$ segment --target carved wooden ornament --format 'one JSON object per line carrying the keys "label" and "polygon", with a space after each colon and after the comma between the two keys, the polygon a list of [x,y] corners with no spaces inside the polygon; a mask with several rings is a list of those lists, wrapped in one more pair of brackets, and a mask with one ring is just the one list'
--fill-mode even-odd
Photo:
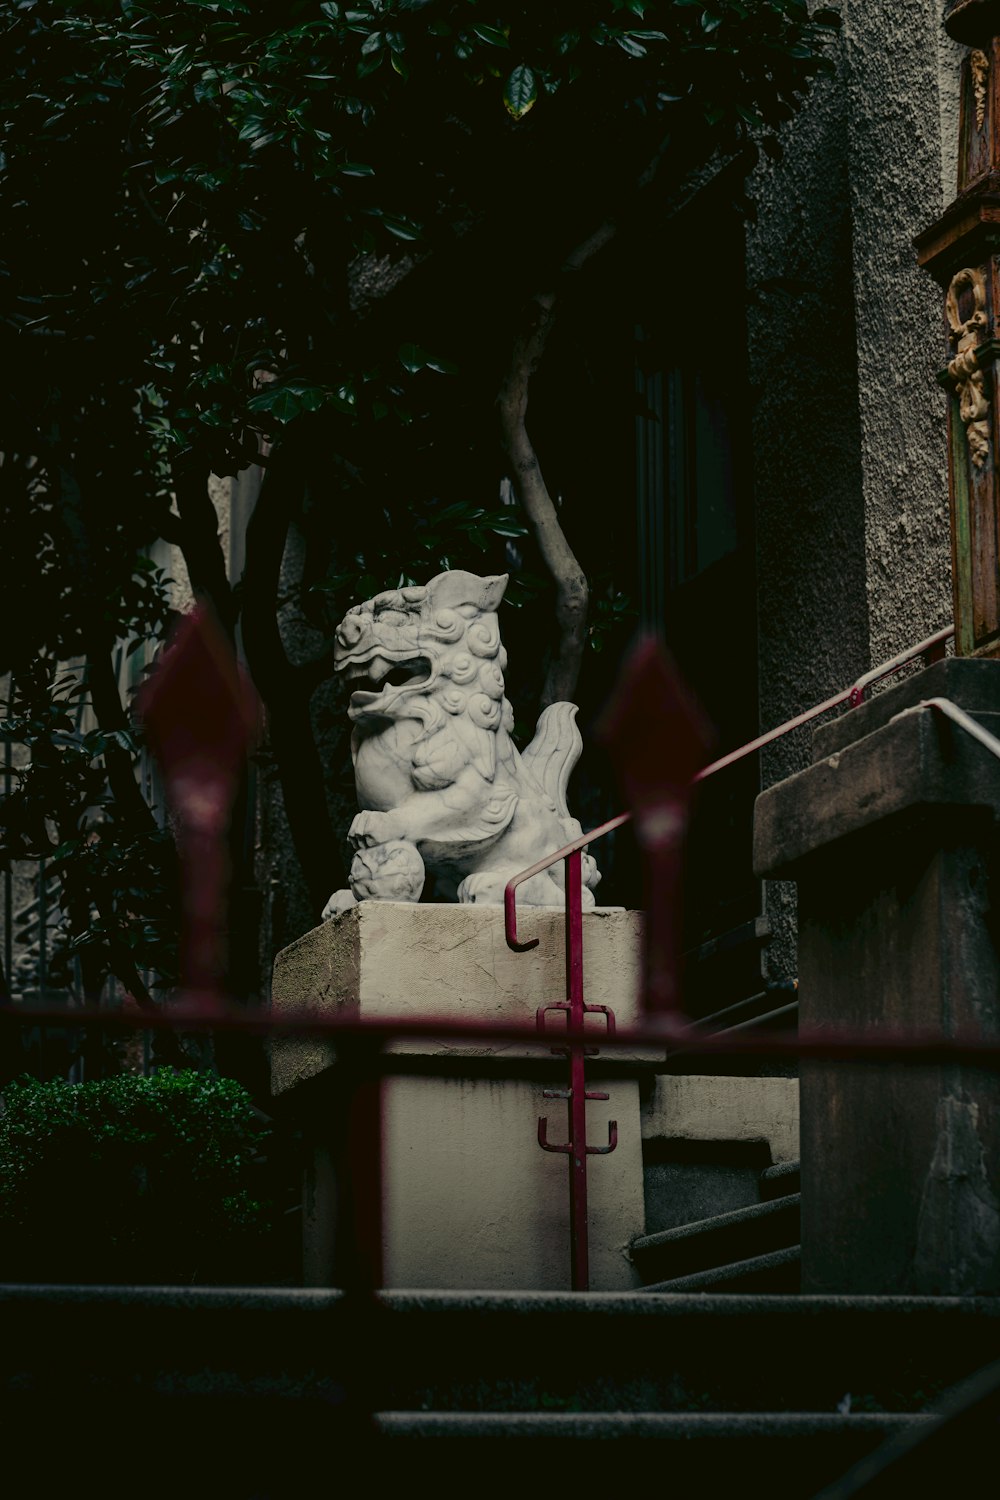
{"label": "carved wooden ornament", "polygon": [[[970,458],[977,468],[982,468],[989,456],[989,400],[984,373],[979,364],[977,352],[988,324],[985,281],[981,272],[974,268],[964,268],[953,277],[946,296],[946,312],[955,356],[948,365],[948,374],[954,382],[959,402],[959,413],[966,430]],[[961,307],[962,294],[965,290],[972,294],[972,311]]]}
{"label": "carved wooden ornament", "polygon": [[944,17],[948,32],[970,48],[962,62],[957,196],[941,215],[915,238],[919,261],[942,286],[948,356],[938,378],[949,393],[949,482],[956,651],[962,655],[1000,655],[1000,424],[1000,343],[995,326],[1000,299],[1000,0],[950,0]]}

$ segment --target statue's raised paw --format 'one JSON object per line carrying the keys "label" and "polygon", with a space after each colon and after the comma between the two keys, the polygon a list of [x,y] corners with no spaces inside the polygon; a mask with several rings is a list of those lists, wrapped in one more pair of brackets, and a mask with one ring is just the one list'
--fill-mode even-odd
{"label": "statue's raised paw", "polygon": [[502,904],[506,879],[503,874],[487,873],[473,873],[463,879],[457,888],[457,899],[460,904]]}
{"label": "statue's raised paw", "polygon": [[382,812],[367,810],[358,813],[352,821],[348,835],[349,842],[357,850],[378,845],[384,845],[401,838],[403,831],[401,820],[395,812]]}
{"label": "statue's raised paw", "polygon": [[425,867],[420,854],[413,844],[402,840],[394,841],[359,850],[352,863],[350,877],[352,891],[359,902],[365,900],[411,902],[419,902],[425,879]]}

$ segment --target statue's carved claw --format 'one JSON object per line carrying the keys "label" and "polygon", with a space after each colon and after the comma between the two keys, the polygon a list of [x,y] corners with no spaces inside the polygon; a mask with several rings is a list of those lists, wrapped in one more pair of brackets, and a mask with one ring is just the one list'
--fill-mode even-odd
{"label": "statue's carved claw", "polygon": [[[457,887],[457,898],[460,904],[503,904],[505,883],[515,871],[474,873],[466,877]],[[533,877],[518,888],[518,905],[548,908],[563,907],[565,903],[564,888],[549,870]],[[592,891],[584,884],[581,891],[582,910],[587,911],[594,910],[596,903]]]}
{"label": "statue's carved claw", "polygon": [[331,920],[356,905],[357,901],[352,891],[348,889],[342,889],[333,893],[325,905],[321,914],[321,920],[325,922]]}

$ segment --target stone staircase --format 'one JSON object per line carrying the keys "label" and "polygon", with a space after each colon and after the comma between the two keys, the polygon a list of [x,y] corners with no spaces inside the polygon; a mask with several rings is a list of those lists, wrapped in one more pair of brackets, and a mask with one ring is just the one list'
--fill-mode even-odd
{"label": "stone staircase", "polygon": [[632,1242],[631,1254],[646,1290],[680,1294],[702,1292],[793,1293],[799,1289],[800,1245],[800,1197],[799,1162],[772,1165],[759,1173],[758,1202],[697,1221],[647,1234]]}
{"label": "stone staircase", "polygon": [[[304,1495],[343,1481],[432,1479],[447,1495],[506,1481],[621,1482],[637,1459],[657,1464],[656,1479],[679,1494],[715,1495],[757,1479],[772,1500],[806,1500],[884,1444],[934,1430],[930,1408],[943,1391],[995,1358],[1000,1344],[1000,1300],[717,1295],[394,1292],[353,1299],[334,1291],[153,1288],[0,1287],[7,1451],[68,1456],[74,1484],[99,1481],[102,1495],[206,1494],[248,1500]],[[33,1435],[37,1426],[49,1435],[42,1450]],[[908,1486],[908,1500],[935,1492]]]}

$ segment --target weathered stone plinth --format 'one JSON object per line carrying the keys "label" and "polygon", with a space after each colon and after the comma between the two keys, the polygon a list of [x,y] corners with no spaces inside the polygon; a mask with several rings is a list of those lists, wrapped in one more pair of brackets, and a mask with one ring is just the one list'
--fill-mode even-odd
{"label": "weathered stone plinth", "polygon": [[[537,1117],[548,1116],[550,1141],[565,1140],[565,1102],[543,1098],[543,1089],[567,1087],[568,1066],[545,1046],[479,1039],[401,1039],[388,1050],[414,1057],[414,1076],[388,1076],[383,1085],[384,1159],[384,1256],[387,1287],[557,1290],[569,1286],[567,1158],[542,1151],[537,1142]],[[523,935],[540,937],[539,949],[516,955],[505,946],[502,909],[475,905],[420,905],[366,902],[316,929],[277,956],[272,1005],[279,1011],[307,1006],[346,1016],[387,1020],[472,1018],[501,1025],[533,1024],[538,1006],[565,998],[563,914],[533,909],[522,914]],[[610,1100],[588,1104],[589,1143],[606,1144],[609,1118],[618,1121],[618,1147],[611,1155],[592,1157],[589,1177],[591,1286],[596,1290],[626,1290],[637,1284],[625,1247],[644,1228],[639,1081],[658,1054],[615,1051],[589,1061],[588,1088],[606,1091]],[[272,1053],[273,1092],[300,1098],[316,1153],[306,1192],[305,1277],[312,1286],[335,1283],[337,1273],[332,1129],[337,1085],[336,1050],[328,1043],[289,1038],[275,1043]],[[634,1021],[640,958],[640,917],[635,913],[600,911],[584,916],[584,972],[587,1001],[613,1006],[620,1026]],[[442,1072],[429,1072],[428,1059],[444,1064]],[[595,1044],[604,1027],[595,1016]]]}
{"label": "weathered stone plinth", "polygon": [[[1000,724],[1000,663],[954,659],[940,662],[816,732],[813,766],[768,790],[757,800],[754,859],[758,875],[797,879],[799,891],[799,997],[802,1028],[996,1035],[1000,1029],[1000,925],[1000,763],[966,733],[928,708],[893,717],[928,697],[947,696],[995,732]],[[801,1066],[803,1292],[993,1294],[1000,1292],[1000,1084],[996,1074],[954,1067],[912,1067],[813,1062]]]}

